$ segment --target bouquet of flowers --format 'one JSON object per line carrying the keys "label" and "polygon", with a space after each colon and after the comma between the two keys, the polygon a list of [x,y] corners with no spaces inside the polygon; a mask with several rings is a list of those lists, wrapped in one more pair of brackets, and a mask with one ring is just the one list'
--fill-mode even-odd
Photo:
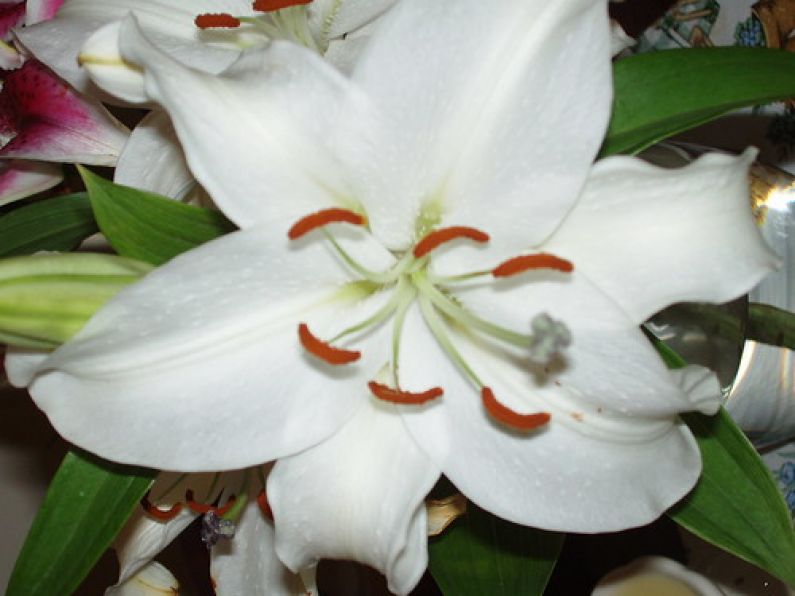
{"label": "bouquet of flowers", "polygon": [[318,594],[315,569],[321,559],[357,560],[384,573],[390,592],[408,595],[429,568],[443,594],[541,594],[567,534],[613,532],[644,525],[666,514],[683,527],[795,586],[795,537],[787,507],[757,453],[725,411],[717,379],[644,331],[647,319],[677,301],[724,303],[746,293],[780,263],[757,230],[749,198],[748,172],[756,150],[734,155],[707,153],[679,170],[657,167],[630,155],[733,109],[795,96],[795,55],[763,48],[682,49],[612,61],[615,45],[605,0],[192,0],[33,0],[0,4],[8,65],[2,89],[4,203],[59,184],[59,162],[78,164],[80,190],[7,206],[0,220],[0,331],[9,381],[27,392],[72,447],[55,477],[8,584],[8,595],[72,593],[108,546],[115,544],[122,572],[112,592],[124,593],[160,550],[199,517],[218,594]]}

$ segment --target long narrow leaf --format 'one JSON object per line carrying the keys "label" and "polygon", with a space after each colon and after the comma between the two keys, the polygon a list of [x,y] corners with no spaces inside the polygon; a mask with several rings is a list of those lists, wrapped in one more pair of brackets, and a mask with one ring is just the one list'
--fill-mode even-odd
{"label": "long narrow leaf", "polygon": [[52,482],[27,538],[12,574],[5,596],[38,596],[69,595],[76,589],[111,543],[151,484],[155,471],[112,464],[78,451],[73,451],[67,454]]}
{"label": "long narrow leaf", "polygon": [[442,535],[430,542],[430,572],[445,595],[533,596],[542,594],[556,563],[565,538],[564,534],[544,531],[515,525],[494,516],[470,504],[467,513]]}
{"label": "long narrow leaf", "polygon": [[181,253],[233,230],[234,226],[219,212],[183,204],[155,194],[115,184],[96,175],[82,167],[78,167],[86,185],[95,216],[101,230],[118,254],[142,260],[155,265],[161,264]]}
{"label": "long narrow leaf", "polygon": [[728,47],[663,51],[635,56],[617,61],[614,67],[615,98],[611,122],[602,149],[602,156],[620,153],[634,153],[660,140],[718,117],[734,109],[784,99],[795,96],[795,54],[774,49]]}
{"label": "long narrow leaf", "polygon": [[683,417],[696,437],[701,450],[704,468],[701,478],[691,494],[669,511],[669,515],[678,523],[693,533],[725,550],[766,570],[795,587],[795,536],[787,507],[770,473],[753,447],[726,412],[722,410],[717,416],[709,417],[699,414],[689,414]]}
{"label": "long narrow leaf", "polygon": [[0,257],[31,254],[42,250],[53,251],[69,251],[77,247],[84,239],[99,231],[86,193],[78,193],[36,202],[17,209],[0,218]]}

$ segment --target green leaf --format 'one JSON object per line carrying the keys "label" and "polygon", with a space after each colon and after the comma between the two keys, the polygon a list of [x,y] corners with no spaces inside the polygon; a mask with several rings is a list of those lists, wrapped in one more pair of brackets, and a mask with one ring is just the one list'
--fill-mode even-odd
{"label": "green leaf", "polygon": [[788,509],[769,471],[751,444],[724,410],[712,418],[701,414],[686,414],[683,418],[694,434],[701,450],[704,468],[700,479],[694,490],[681,502],[669,511],[669,515],[678,523],[693,533],[727,551],[764,569],[795,587],[795,537]]}
{"label": "green leaf", "polygon": [[40,251],[70,251],[77,247],[84,239],[99,231],[86,193],[78,193],[37,202],[15,209],[0,219],[0,257],[30,254]]}
{"label": "green leaf", "polygon": [[614,68],[614,83],[615,97],[611,122],[601,152],[601,156],[623,153],[635,153],[658,141],[718,117],[734,109],[795,97],[795,54],[779,50],[758,48],[725,47],[715,48],[669,50],[639,55],[616,61]]}
{"label": "green leaf", "polygon": [[219,212],[183,204],[177,201],[151,193],[115,184],[94,174],[82,167],[77,166],[86,185],[95,216],[101,230],[118,254],[142,260],[158,266],[179,254],[234,230],[234,226]]}
{"label": "green leaf", "polygon": [[780,346],[795,350],[795,313],[790,312],[770,305],[755,303],[750,303],[749,308],[749,318],[746,338],[767,344]]}
{"label": "green leaf", "polygon": [[556,563],[566,535],[512,524],[478,508],[469,503],[466,515],[459,519],[441,536],[431,540],[429,544],[430,557],[429,568],[436,582],[445,595],[531,596],[542,594]]}
{"label": "green leaf", "polygon": [[133,468],[110,463],[77,451],[71,451],[66,456],[51,483],[44,501],[34,521],[10,579],[6,596],[43,596],[72,594],[116,536],[152,483],[155,472],[140,468]]}

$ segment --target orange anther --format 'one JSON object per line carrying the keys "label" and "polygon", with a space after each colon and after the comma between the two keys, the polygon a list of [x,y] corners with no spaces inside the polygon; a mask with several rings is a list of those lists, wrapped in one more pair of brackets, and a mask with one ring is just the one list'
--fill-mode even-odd
{"label": "orange anther", "polygon": [[420,405],[437,398],[444,394],[442,387],[435,387],[423,392],[416,393],[408,392],[392,388],[371,380],[368,384],[370,391],[378,398],[392,403],[403,404]]}
{"label": "orange anther", "polygon": [[268,501],[267,496],[265,489],[261,489],[257,497],[257,502],[263,514],[270,519],[273,520],[273,513]]}
{"label": "orange anther", "polygon": [[347,364],[357,360],[361,357],[361,352],[347,350],[336,348],[322,341],[313,335],[306,324],[302,323],[298,327],[299,338],[302,345],[308,352],[330,364],[337,365]]}
{"label": "orange anther", "polygon": [[241,21],[232,15],[227,13],[205,13],[197,16],[194,21],[196,26],[201,29],[216,28],[236,28],[241,25]]}
{"label": "orange anther", "polygon": [[214,510],[217,515],[222,516],[228,512],[232,507],[235,503],[236,499],[236,495],[231,495],[227,500],[226,504],[220,507],[215,507]]}
{"label": "orange anther", "polygon": [[332,223],[349,223],[357,225],[364,225],[366,221],[365,217],[352,211],[338,208],[331,208],[316,212],[302,218],[293,225],[288,232],[289,239],[294,240],[317,228]]}
{"label": "orange anther", "polygon": [[493,277],[507,277],[515,275],[531,269],[551,269],[567,273],[573,271],[574,267],[570,261],[545,253],[538,253],[531,255],[525,255],[512,258],[498,265],[492,272]]}
{"label": "orange anther", "polygon": [[294,6],[309,4],[313,0],[255,0],[253,3],[253,9],[257,11],[266,12],[271,12]]}
{"label": "orange anther", "polygon": [[215,509],[215,506],[209,505],[195,501],[193,490],[187,489],[185,496],[186,503],[189,509],[196,513],[203,514]]}
{"label": "orange anther", "polygon": [[167,510],[160,509],[152,504],[149,500],[149,493],[147,492],[141,500],[140,503],[145,512],[156,519],[162,521],[168,521],[174,518],[182,509],[183,505],[178,502],[173,505]]}
{"label": "orange anther", "polygon": [[529,414],[520,414],[501,404],[495,397],[492,390],[488,387],[482,387],[481,394],[483,403],[489,415],[497,421],[515,430],[522,431],[529,431],[535,429],[548,423],[551,417],[550,414],[544,412]]}
{"label": "orange anther", "polygon": [[475,228],[460,226],[453,226],[432,231],[422,238],[414,247],[413,253],[416,258],[421,258],[442,244],[458,238],[467,238],[476,242],[483,243],[489,241],[489,235]]}

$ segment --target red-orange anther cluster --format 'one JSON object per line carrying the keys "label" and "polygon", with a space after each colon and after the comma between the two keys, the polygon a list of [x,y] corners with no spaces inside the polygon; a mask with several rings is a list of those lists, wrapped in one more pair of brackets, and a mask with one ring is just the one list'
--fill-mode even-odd
{"label": "red-orange anther cluster", "polygon": [[317,228],[333,223],[348,223],[356,225],[364,225],[366,221],[365,217],[352,211],[338,208],[330,208],[313,213],[302,218],[295,223],[288,231],[288,238],[294,240],[304,235]]}
{"label": "red-orange anther cluster", "polygon": [[336,348],[321,340],[314,336],[305,323],[301,323],[298,328],[299,338],[302,345],[308,352],[330,364],[335,365],[339,365],[348,364],[359,359],[362,354],[357,351],[353,351]]}
{"label": "red-orange anther cluster", "polygon": [[539,269],[551,269],[566,273],[570,273],[574,268],[573,264],[569,261],[547,253],[539,253],[537,254],[518,256],[503,262],[492,271],[493,277],[509,277],[523,272],[528,270]]}
{"label": "red-orange anther cluster", "polygon": [[481,391],[481,395],[484,406],[490,416],[499,422],[513,429],[520,431],[529,431],[535,429],[548,423],[551,417],[549,413],[520,414],[512,410],[499,402],[494,395],[492,390],[488,387],[483,387]]}
{"label": "red-orange anther cluster", "polygon": [[305,5],[311,3],[312,0],[255,0],[253,3],[253,9],[257,11],[266,12],[270,12],[279,10],[293,6]]}
{"label": "red-orange anther cluster", "polygon": [[149,500],[149,493],[147,492],[141,499],[140,503],[142,507],[147,514],[160,521],[168,521],[174,518],[181,511],[183,507],[182,503],[178,502],[173,505],[167,510],[160,509],[154,505]]}
{"label": "red-orange anther cluster", "polygon": [[392,388],[371,380],[368,384],[370,391],[379,399],[393,403],[411,405],[420,405],[437,398],[444,394],[442,387],[435,387],[423,392],[408,392]]}
{"label": "red-orange anther cluster", "polygon": [[435,249],[440,245],[458,238],[466,238],[481,243],[488,242],[489,238],[488,234],[475,228],[462,226],[451,226],[453,227],[442,228],[432,231],[425,236],[414,246],[413,253],[416,258],[421,258]]}
{"label": "red-orange anther cluster", "polygon": [[216,28],[236,28],[241,25],[241,21],[232,15],[227,13],[205,13],[197,16],[194,21],[196,26],[201,29]]}

